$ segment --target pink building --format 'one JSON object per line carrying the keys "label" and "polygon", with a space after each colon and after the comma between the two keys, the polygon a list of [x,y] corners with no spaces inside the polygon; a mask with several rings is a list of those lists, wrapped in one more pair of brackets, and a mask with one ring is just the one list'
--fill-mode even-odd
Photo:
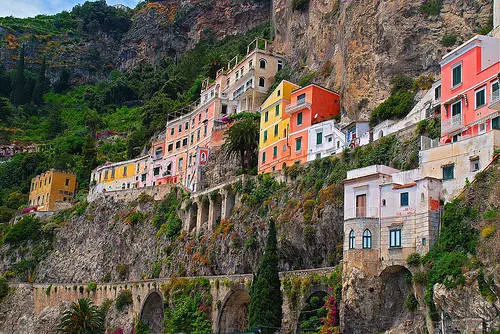
{"label": "pink building", "polygon": [[478,135],[499,127],[498,108],[497,104],[500,96],[499,82],[500,64],[500,39],[487,36],[477,35],[443,57],[441,63],[441,99],[442,103],[441,110],[441,144],[455,142],[469,137]]}

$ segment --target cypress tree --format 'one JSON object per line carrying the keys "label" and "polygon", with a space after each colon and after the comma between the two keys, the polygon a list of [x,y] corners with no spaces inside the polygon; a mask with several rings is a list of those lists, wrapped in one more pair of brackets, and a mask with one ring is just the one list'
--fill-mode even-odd
{"label": "cypress tree", "polygon": [[283,300],[280,288],[280,281],[278,271],[278,263],[279,259],[278,255],[275,222],[271,221],[264,252],[257,273],[254,277],[250,291],[249,318],[249,325],[251,329],[260,328],[262,333],[273,333],[278,331],[281,326],[282,316],[282,304]]}
{"label": "cypress tree", "polygon": [[0,61],[0,96],[9,98],[11,90],[11,81],[9,76],[3,64]]}
{"label": "cypress tree", "polygon": [[46,87],[46,79],[45,75],[46,71],[46,58],[44,57],[43,56],[42,63],[38,77],[33,91],[32,100],[34,104],[39,105],[43,102],[43,94],[45,93]]}
{"label": "cypress tree", "polygon": [[11,101],[16,105],[20,105],[25,102],[24,91],[25,87],[25,83],[24,66],[25,68],[24,59],[24,46],[22,46],[20,51],[17,65],[16,72],[13,82],[13,90],[11,94]]}

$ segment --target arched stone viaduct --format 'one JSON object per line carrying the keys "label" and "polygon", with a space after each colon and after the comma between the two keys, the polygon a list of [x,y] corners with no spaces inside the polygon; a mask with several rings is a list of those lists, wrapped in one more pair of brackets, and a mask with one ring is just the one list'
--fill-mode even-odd
{"label": "arched stone viaduct", "polygon": [[[35,314],[39,314],[47,307],[59,306],[63,302],[73,302],[81,298],[89,298],[97,305],[102,304],[106,299],[115,300],[120,292],[127,289],[131,291],[133,302],[130,308],[136,318],[146,322],[153,330],[152,334],[161,333],[161,326],[163,319],[163,304],[164,300],[163,287],[170,279],[157,279],[141,281],[97,284],[96,291],[89,291],[86,283],[82,284],[22,284],[30,286],[33,292]],[[242,331],[247,329],[247,314],[250,297],[249,290],[252,279],[252,274],[243,274],[239,275],[212,276],[202,277],[210,280],[211,292],[213,298],[211,314],[214,333],[230,333]],[[312,284],[308,291],[303,294],[298,302],[299,307],[293,307],[287,296],[283,293],[283,317],[282,328],[285,333],[296,333],[297,324],[301,309],[306,303],[310,295],[319,291],[328,292],[328,288],[324,283]],[[297,277],[309,277],[313,275],[328,275],[336,271],[334,267],[284,272],[280,273],[280,278]]]}

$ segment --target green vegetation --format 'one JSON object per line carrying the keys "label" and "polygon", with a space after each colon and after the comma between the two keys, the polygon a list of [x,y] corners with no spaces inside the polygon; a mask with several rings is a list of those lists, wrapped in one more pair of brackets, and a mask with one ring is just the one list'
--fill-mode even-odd
{"label": "green vegetation", "polygon": [[9,291],[9,286],[8,282],[6,278],[2,276],[0,276],[0,302],[8,295]]}
{"label": "green vegetation", "polygon": [[405,300],[404,303],[406,309],[411,312],[415,312],[417,309],[419,304],[418,301],[413,293],[410,293]]}
{"label": "green vegetation", "polygon": [[417,128],[416,132],[420,135],[424,135],[432,139],[435,139],[440,137],[441,133],[441,125],[440,118],[438,117],[434,117],[429,119],[425,119],[421,121],[417,124]]}
{"label": "green vegetation", "polygon": [[117,265],[117,270],[119,277],[120,280],[122,281],[126,279],[128,275],[129,271],[129,267],[128,265],[120,264],[121,265]]}
{"label": "green vegetation", "polygon": [[412,267],[419,267],[421,263],[421,257],[419,253],[413,253],[409,255],[406,261],[409,266]]}
{"label": "green vegetation", "polygon": [[413,87],[414,83],[413,78],[400,74],[391,79],[391,94],[388,98],[372,111],[370,118],[370,125],[373,126],[378,124],[385,120],[392,119],[400,119],[406,116],[413,106],[415,93],[414,94]]}
{"label": "green vegetation", "polygon": [[457,36],[455,35],[444,35],[440,42],[443,46],[448,47],[450,47],[456,44],[457,40]]}
{"label": "green vegetation", "polygon": [[245,117],[238,121],[229,128],[225,133],[225,138],[224,149],[226,150],[228,157],[236,155],[239,156],[241,167],[247,172],[257,165],[257,155],[259,139],[259,121],[251,117]]}
{"label": "green vegetation", "polygon": [[443,7],[442,0],[425,0],[423,4],[420,7],[420,11],[425,14],[430,16],[434,16],[439,15],[442,8]]}
{"label": "green vegetation", "polygon": [[95,282],[89,282],[87,286],[87,290],[90,292],[92,292],[96,291],[97,287],[97,283]]}
{"label": "green vegetation", "polygon": [[135,334],[150,334],[151,332],[151,330],[147,324],[139,320],[139,321],[136,322],[135,329]]}
{"label": "green vegetation", "polygon": [[166,285],[165,294],[165,300],[170,301],[165,304],[164,331],[167,333],[176,333],[180,332],[189,333],[210,333],[212,325],[210,311],[211,313],[212,297],[210,291],[210,284],[209,280],[204,278],[184,279],[180,279],[172,278]]}
{"label": "green vegetation", "polygon": [[105,320],[107,309],[105,306],[100,308],[94,305],[90,299],[79,299],[76,303],[73,302],[70,309],[64,312],[60,321],[57,331],[61,333],[70,333],[93,334],[105,333]]}
{"label": "green vegetation", "polygon": [[182,229],[182,221],[178,215],[177,210],[180,206],[181,201],[178,196],[179,189],[172,189],[169,193],[157,206],[156,210],[156,214],[153,219],[153,223],[159,230],[156,237],[163,235],[169,240],[174,240],[179,234]]}
{"label": "green vegetation", "polygon": [[121,290],[117,297],[115,304],[116,308],[119,312],[121,312],[127,308],[128,306],[133,304],[132,294],[131,290],[127,289],[123,290]]}
{"label": "green vegetation", "polygon": [[281,327],[282,315],[282,304],[283,300],[280,288],[280,280],[278,274],[278,263],[279,259],[278,254],[275,223],[271,220],[265,249],[260,262],[258,270],[254,277],[250,290],[249,319],[249,324],[250,328],[260,328],[262,333],[274,333],[276,329]]}

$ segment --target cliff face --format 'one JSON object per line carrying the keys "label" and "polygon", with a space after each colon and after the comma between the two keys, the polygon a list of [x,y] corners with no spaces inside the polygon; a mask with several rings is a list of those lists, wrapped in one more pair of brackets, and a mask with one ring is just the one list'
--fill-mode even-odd
{"label": "cliff face", "polygon": [[265,1],[209,0],[203,2],[192,0],[174,0],[150,2],[143,8],[130,12],[132,24],[129,29],[122,34],[112,34],[101,31],[91,34],[83,33],[74,26],[76,32],[59,31],[41,35],[38,31],[27,28],[11,29],[0,26],[0,62],[10,69],[14,69],[20,45],[25,45],[26,61],[27,65],[39,63],[42,55],[46,55],[49,66],[49,71],[53,79],[65,67],[73,72],[76,83],[93,81],[105,78],[111,69],[129,70],[142,63],[156,64],[167,57],[181,57],[184,52],[198,43],[202,38],[211,37],[222,39],[227,36],[242,33],[270,19],[270,3]]}
{"label": "cliff face", "polygon": [[[400,72],[415,77],[424,73],[439,74],[439,60],[447,52],[473,36],[479,29],[487,24],[492,10],[492,2],[487,0],[469,1],[445,0],[439,15],[431,16],[421,12],[420,7],[426,1],[400,0],[362,0],[358,1],[346,0],[311,0],[304,11],[292,11],[292,0],[274,0],[273,5],[273,20],[276,31],[276,41],[287,56],[288,60],[300,69],[303,74],[316,70],[316,80],[326,86],[342,93],[344,107],[352,118],[365,118],[369,110],[376,106],[389,95],[389,79]],[[456,45],[445,48],[440,42],[445,35],[457,35]],[[369,100],[366,108],[358,108],[359,102],[365,98]]]}

